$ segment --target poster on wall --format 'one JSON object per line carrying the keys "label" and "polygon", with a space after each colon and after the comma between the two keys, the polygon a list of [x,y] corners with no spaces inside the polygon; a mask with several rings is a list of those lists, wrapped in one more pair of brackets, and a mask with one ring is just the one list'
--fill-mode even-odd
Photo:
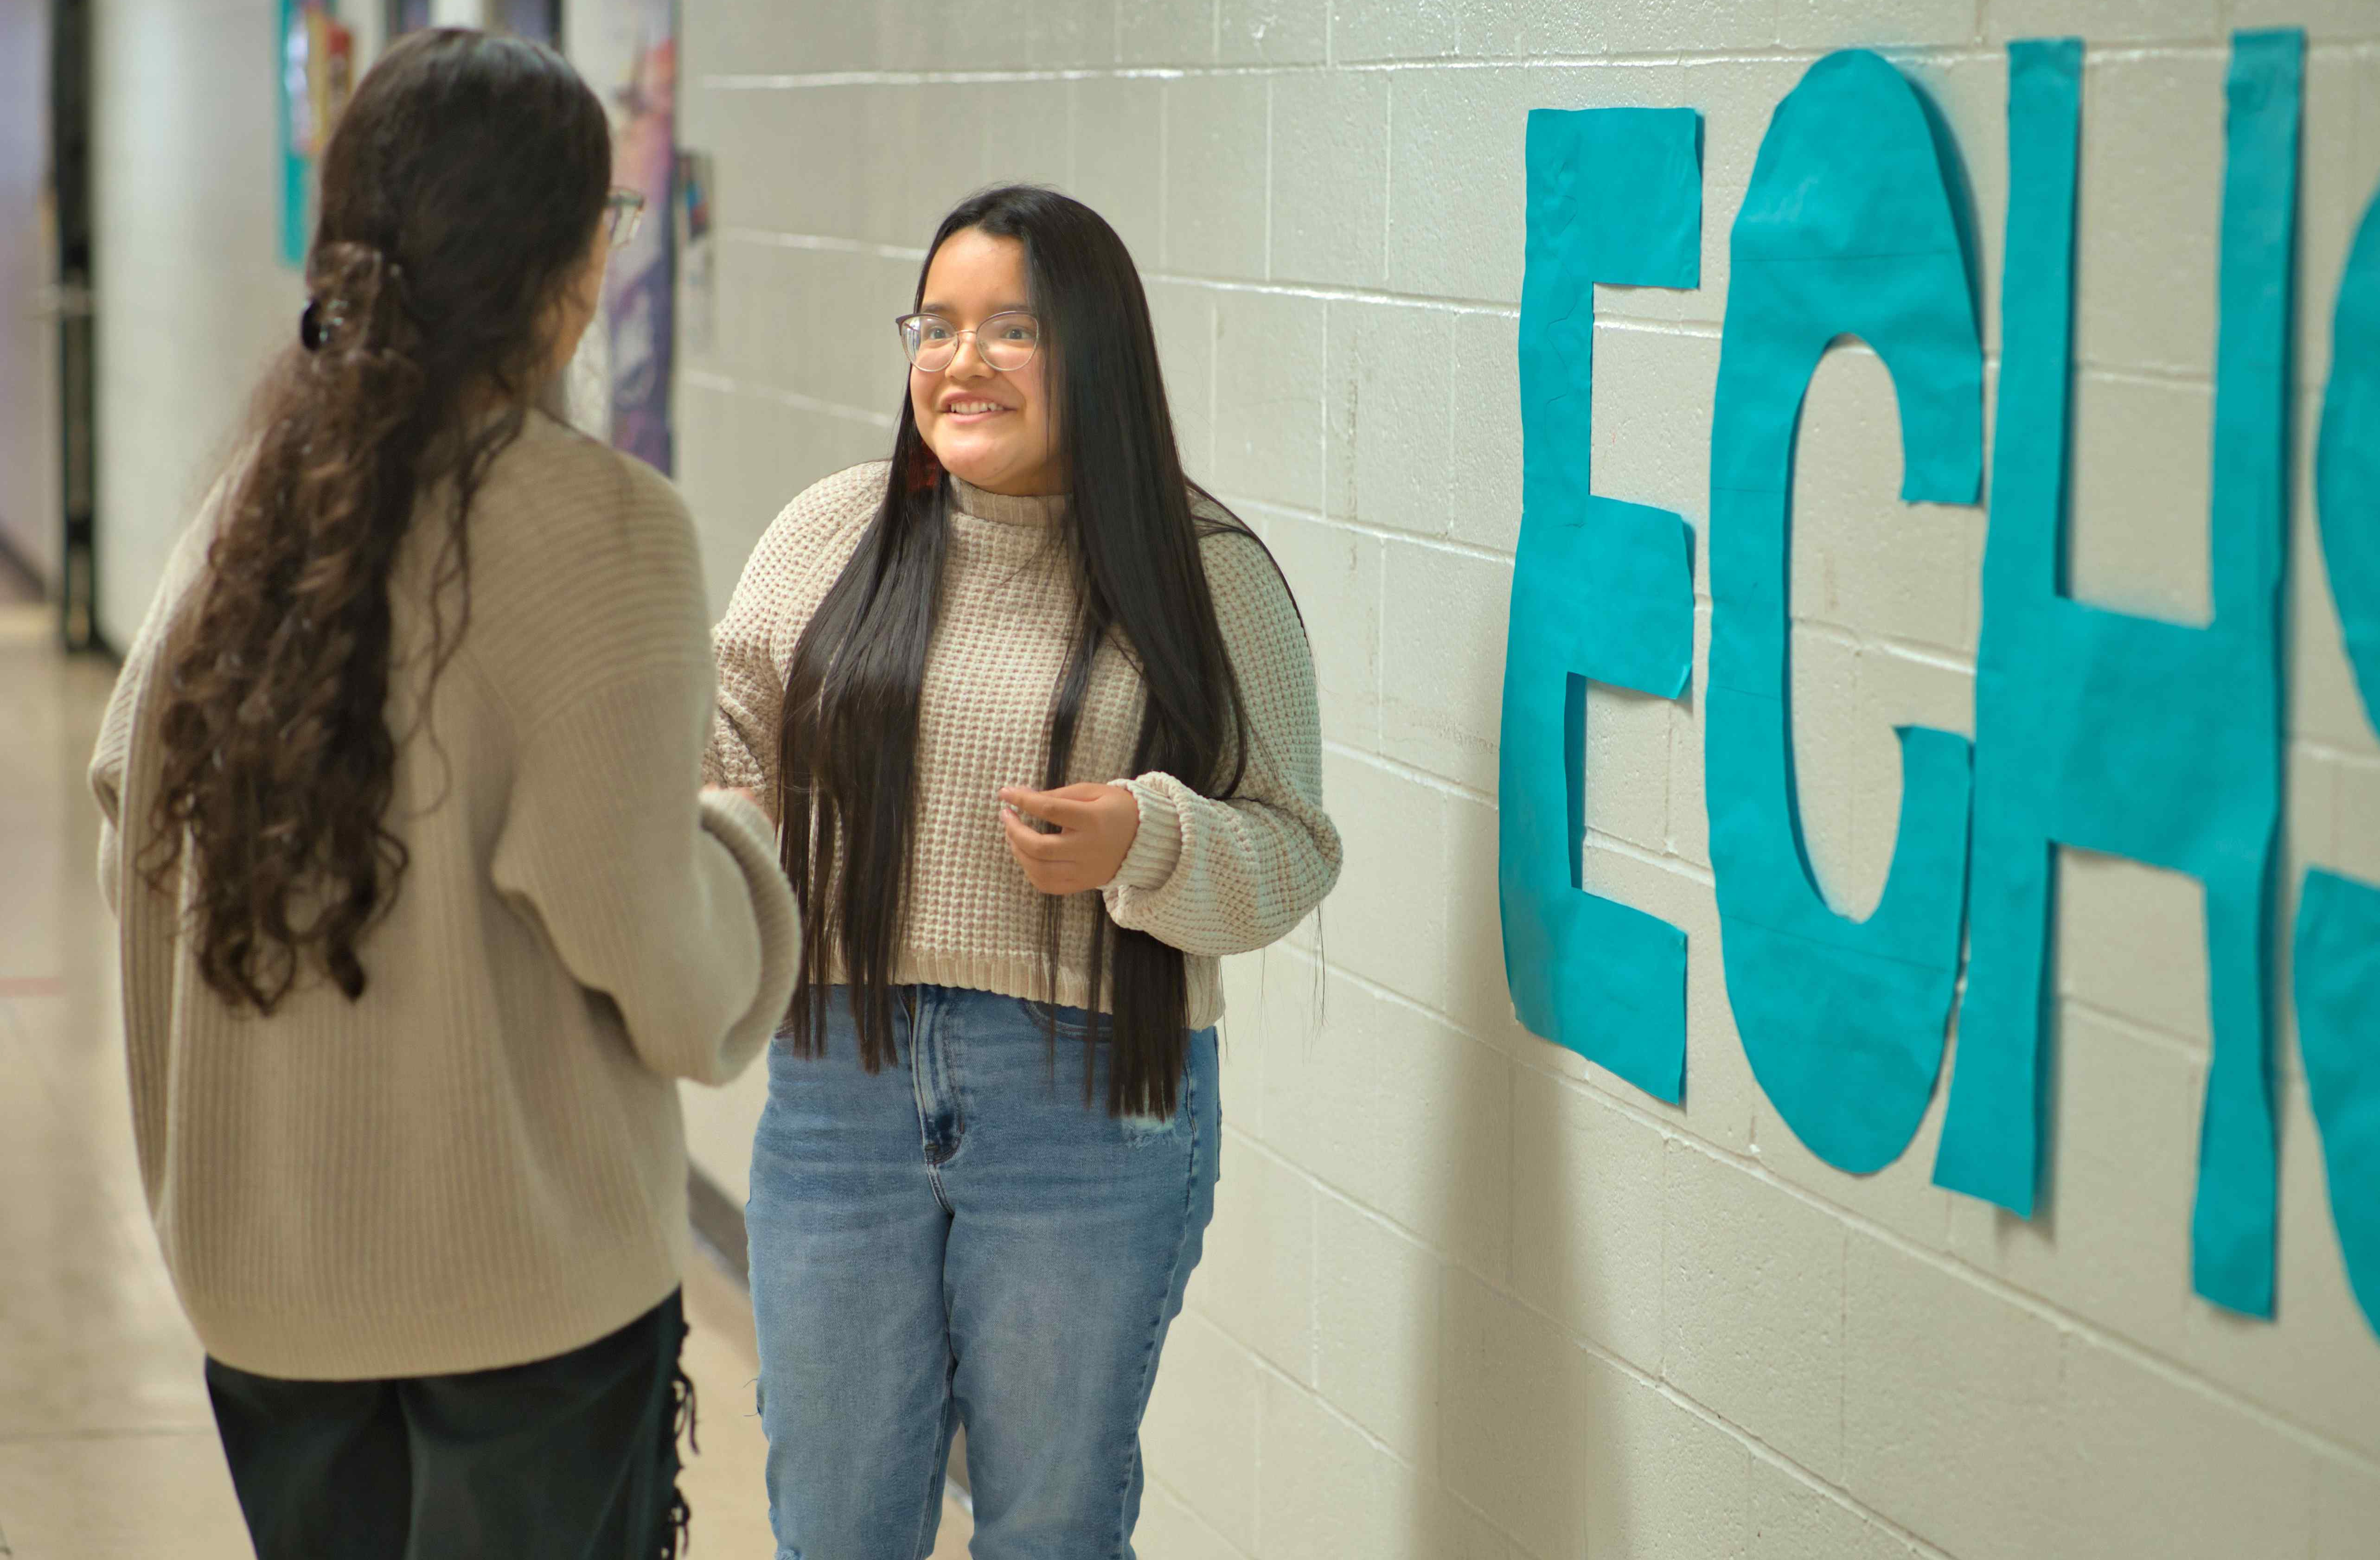
{"label": "poster on wall", "polygon": [[[2189,1236],[2193,1292],[2239,1315],[2275,1317],[2280,1192],[2274,988],[2287,776],[2290,423],[2307,41],[2298,28],[2233,33],[2225,88],[2208,534],[2212,621],[2194,626],[2089,604],[2068,593],[2076,262],[2086,56],[2076,38],[2010,43],[2001,338],[1972,739],[1900,724],[1901,812],[1882,897],[1862,921],[1837,913],[1819,889],[1801,830],[1789,668],[1793,452],[1808,382],[1834,343],[1861,341],[1893,378],[1906,501],[1975,504],[1984,451],[1976,279],[1955,148],[1912,80],[1873,51],[1840,50],[1815,62],[1773,115],[1734,224],[1710,436],[1704,804],[1730,1013],[1753,1074],[1779,1120],[1820,1161],[1864,1176],[1900,1159],[1936,1100],[1952,1014],[1958,1040],[1933,1167],[1936,1184],[2031,1218],[2049,1184],[2058,1021],[2058,852],[2089,851],[2195,878],[2204,891],[2206,1058]],[[1590,487],[1593,284],[1694,285],[1690,263],[1643,274],[1629,260],[1657,214],[1684,241],[1702,175],[1681,125],[1662,155],[1639,108],[1532,112],[1520,340],[1524,514],[1512,581],[1501,735],[1500,876],[1508,986],[1520,1021],[1669,1104],[1681,1100],[1682,940],[1583,886],[1585,680],[1674,696],[1688,684],[1682,668],[1645,670],[1583,634],[1679,610],[1687,587],[1673,546],[1634,578],[1617,503]],[[2338,1247],[2358,1303],[2380,1329],[2380,885],[2306,865],[2290,965],[2305,1095],[2319,1132]],[[2374,196],[2338,291],[2314,482],[2325,571],[2368,716],[2380,709],[2380,196]],[[1666,160],[1681,199],[1650,200]],[[1592,180],[1619,180],[1629,200],[1598,199]]]}
{"label": "poster on wall", "polygon": [[351,30],[340,23],[323,0],[281,0],[277,33],[280,59],[277,126],[282,156],[280,255],[285,265],[303,265],[314,225],[317,166],[331,132],[353,89],[356,42]]}
{"label": "poster on wall", "polygon": [[678,197],[675,206],[677,254],[684,275],[684,335],[690,353],[698,357],[712,350],[716,340],[716,274],[710,202],[713,181],[710,154],[697,150],[679,152],[676,164]]}
{"label": "poster on wall", "polygon": [[485,24],[490,30],[507,33],[558,48],[564,43],[561,21],[562,0],[490,0]]}
{"label": "poster on wall", "polygon": [[671,219],[674,184],[675,0],[574,0],[566,30],[567,54],[580,72],[603,98],[613,127],[613,183],[643,193],[646,215],[634,238],[613,255],[606,280],[602,313],[575,365],[569,396],[574,418],[582,428],[669,474],[674,466],[670,401],[673,376],[675,224]]}

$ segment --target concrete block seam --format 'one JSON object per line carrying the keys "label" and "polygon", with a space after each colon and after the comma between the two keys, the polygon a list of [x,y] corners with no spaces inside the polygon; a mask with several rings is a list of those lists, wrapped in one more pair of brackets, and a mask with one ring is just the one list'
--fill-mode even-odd
{"label": "concrete block seam", "polygon": [[[1590,1084],[1548,1070],[1520,1051],[1547,1049],[1542,1046],[1503,1053],[1519,1068],[1535,1073],[1551,1085],[1593,1091],[1641,1123],[1694,1152],[1742,1170],[1895,1251],[2123,1357],[2174,1384],[2186,1386],[2305,1445],[2380,1475],[2380,1458],[2337,1441],[2287,1415],[2202,1376],[2187,1365],[1948,1253],[1930,1251],[1872,1218],[1777,1175],[1755,1155],[1739,1154],[1711,1143],[1621,1093],[1597,1090]],[[1379,999],[1410,1009],[1447,1027],[1468,1033],[1460,1021],[1330,961],[1324,968]],[[1482,1283],[1573,1336],[1564,1323],[1540,1312],[1488,1276],[1465,1267]],[[1579,1338],[1582,1348],[1597,1347]]]}

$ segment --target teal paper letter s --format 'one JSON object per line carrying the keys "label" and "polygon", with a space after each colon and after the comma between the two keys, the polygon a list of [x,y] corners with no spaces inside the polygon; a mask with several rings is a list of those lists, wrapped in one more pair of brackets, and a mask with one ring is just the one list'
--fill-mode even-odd
{"label": "teal paper letter s", "polygon": [[2374,195],[2363,214],[2345,268],[2334,308],[2332,361],[2325,395],[2316,464],[2316,497],[2324,559],[2348,654],[2368,718],[2380,725],[2380,194]]}
{"label": "teal paper letter s", "polygon": [[[2380,888],[2317,869],[2307,872],[2301,897],[2293,963],[2298,1030],[2310,1100],[2321,1134],[2332,1214],[2351,1287],[2371,1326],[2380,1332]],[[2380,196],[2374,197],[2362,220],[2335,306],[2331,372],[2325,391],[2316,468],[2318,514],[2330,587],[2368,718],[2380,725]]]}
{"label": "teal paper letter s", "polygon": [[1729,996],[1755,1074],[1788,1125],[1820,1157],[1846,1171],[1874,1172],[1900,1154],[1921,1120],[1938,1071],[1958,962],[1967,840],[1969,748],[1961,737],[1925,729],[1901,730],[1904,800],[1895,857],[1880,905],[1860,924],[1829,910],[1806,867],[1794,791],[1787,671],[1789,515],[1796,427],[1806,385],[1829,343],[1848,333],[1870,343],[1894,375],[1903,430],[1905,499],[1973,503],[1981,472],[1981,367],[1972,286],[1934,127],[1913,86],[1875,54],[1844,51],[1819,60],[1775,112],[1731,237],[1732,276],[1718,376],[1712,453],[1711,570],[1714,612],[1706,763],[1711,840]]}
{"label": "teal paper letter s", "polygon": [[1524,439],[1524,517],[1510,605],[1500,762],[1500,892],[1508,986],[1522,1023],[1670,1103],[1682,1099],[1685,1041],[1685,937],[1678,928],[1629,906],[1581,891],[1578,861],[1585,813],[1579,761],[1587,678],[1675,697],[1691,671],[1693,607],[1688,531],[1674,513],[1594,497],[1590,478],[1593,284],[1697,285],[1700,228],[1700,119],[1692,110],[1532,111],[1527,128],[1527,248],[1518,349]]}

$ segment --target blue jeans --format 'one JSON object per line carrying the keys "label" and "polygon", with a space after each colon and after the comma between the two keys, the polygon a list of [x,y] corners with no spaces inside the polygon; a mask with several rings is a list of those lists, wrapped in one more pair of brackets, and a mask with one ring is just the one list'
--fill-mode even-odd
{"label": "blue jeans", "polygon": [[1214,1030],[1196,1034],[1173,1119],[1111,1119],[1105,1110],[1107,1052],[1098,1056],[1091,1107],[1083,1104],[1082,1012],[1062,1008],[1053,1069],[1043,1007],[969,988],[905,988],[896,1028],[901,1061],[867,1075],[842,992],[831,1004],[826,1056],[808,1059],[771,1046],[769,1100],[756,1136],[747,1217],[770,1502],[779,1560],[922,1560],[933,1550],[951,1436],[964,1423],[976,1518],[974,1560],[1129,1560],[1143,1484],[1138,1432],[1169,1324],[1178,1312],[1212,1211],[1220,1143]]}

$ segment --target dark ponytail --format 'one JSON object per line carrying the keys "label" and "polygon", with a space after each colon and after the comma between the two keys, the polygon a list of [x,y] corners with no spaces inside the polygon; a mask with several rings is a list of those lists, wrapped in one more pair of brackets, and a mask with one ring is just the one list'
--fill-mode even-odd
{"label": "dark ponytail", "polygon": [[164,650],[164,770],[143,869],[161,890],[188,850],[196,871],[190,925],[199,973],[225,1001],[270,1013],[311,967],[353,1000],[368,984],[358,944],[395,895],[407,855],[384,819],[395,792],[398,736],[387,722],[394,643],[390,579],[425,496],[437,494],[443,520],[431,577],[429,680],[434,683],[468,621],[468,508],[492,460],[519,433],[539,393],[562,293],[594,243],[609,188],[610,138],[601,104],[558,54],[517,40],[444,30],[405,38],[367,75],[323,158],[322,217],[305,271],[310,299],[298,336],[270,369],[209,554],[205,595],[188,630]]}

